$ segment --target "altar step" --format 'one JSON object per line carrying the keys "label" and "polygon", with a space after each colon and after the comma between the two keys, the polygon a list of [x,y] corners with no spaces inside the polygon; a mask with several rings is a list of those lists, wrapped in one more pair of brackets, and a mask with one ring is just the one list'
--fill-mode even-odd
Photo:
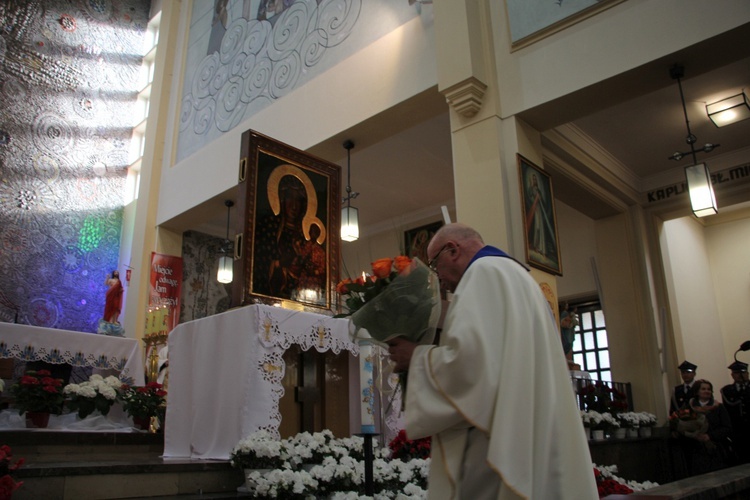
{"label": "altar step", "polygon": [[143,433],[63,432],[35,430],[30,431],[0,431],[0,443],[11,446],[14,459],[25,458],[23,466],[14,473],[15,480],[25,483],[13,495],[14,500],[37,499],[74,499],[78,500],[101,499],[148,498],[154,500],[161,498],[238,498],[237,488],[244,484],[242,473],[230,465],[228,461],[204,461],[185,459],[163,459],[163,435]]}

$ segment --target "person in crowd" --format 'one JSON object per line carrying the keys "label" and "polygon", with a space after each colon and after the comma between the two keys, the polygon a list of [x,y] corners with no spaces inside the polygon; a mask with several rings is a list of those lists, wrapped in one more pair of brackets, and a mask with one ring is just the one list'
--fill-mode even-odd
{"label": "person in crowd", "polygon": [[722,400],[729,414],[732,423],[734,448],[739,463],[750,463],[750,383],[748,379],[748,366],[745,362],[736,361],[727,367],[731,370],[733,383],[725,386],[721,389]]}
{"label": "person in crowd", "polygon": [[119,324],[119,316],[121,312],[123,292],[123,287],[119,277],[119,271],[115,270],[106,277],[105,284],[109,287],[106,293],[105,300],[104,321],[113,324]]}
{"label": "person in crowd", "polygon": [[697,365],[685,360],[678,367],[683,383],[674,387],[670,404],[670,414],[671,414],[684,407],[690,397],[694,383],[697,369]]}
{"label": "person in crowd", "polygon": [[408,371],[405,414],[405,428],[409,440],[432,436],[432,458],[428,494],[430,498],[473,499],[547,498],[593,499],[599,497],[591,469],[591,460],[553,314],[539,287],[524,266],[499,249],[486,245],[477,231],[463,224],[447,224],[437,231],[427,247],[428,264],[438,275],[442,288],[454,294],[446,315],[439,344],[419,346],[401,338],[389,340],[389,353],[397,371]]}
{"label": "person in crowd", "polygon": [[703,420],[702,428],[686,436],[685,449],[690,475],[698,475],[727,467],[733,462],[731,441],[732,427],[730,418],[725,406],[714,399],[712,383],[707,380],[696,380],[693,394],[686,405],[695,413],[697,421]]}

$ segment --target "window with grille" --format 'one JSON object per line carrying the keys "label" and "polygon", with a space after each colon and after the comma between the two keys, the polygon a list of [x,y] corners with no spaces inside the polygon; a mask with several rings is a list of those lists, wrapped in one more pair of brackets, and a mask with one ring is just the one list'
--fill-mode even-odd
{"label": "window with grille", "polygon": [[581,370],[588,372],[593,380],[612,382],[608,342],[605,319],[601,305],[598,301],[590,301],[576,304],[572,303],[568,304],[571,311],[576,308],[579,322],[575,329],[575,336],[572,351],[574,362],[581,366]]}

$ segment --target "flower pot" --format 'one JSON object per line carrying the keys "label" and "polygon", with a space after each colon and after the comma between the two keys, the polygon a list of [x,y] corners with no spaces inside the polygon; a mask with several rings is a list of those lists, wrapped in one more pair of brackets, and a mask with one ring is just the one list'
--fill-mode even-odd
{"label": "flower pot", "polygon": [[628,428],[626,433],[626,437],[631,439],[636,438],[638,438],[639,434],[638,428]]}
{"label": "flower pot", "polygon": [[617,428],[613,431],[612,435],[613,439],[625,439],[626,437],[626,429],[624,428]]}
{"label": "flower pot", "polygon": [[639,433],[640,437],[651,437],[652,433],[652,431],[651,427],[640,427],[639,429]]}
{"label": "flower pot", "polygon": [[592,430],[592,439],[595,441],[600,441],[605,439],[604,434],[604,430],[599,429],[597,430]]}
{"label": "flower pot", "polygon": [[134,426],[138,429],[145,430],[149,430],[150,428],[151,417],[136,417],[135,416],[131,418],[133,418]]}
{"label": "flower pot", "polygon": [[30,412],[26,411],[26,428],[47,428],[50,416],[50,413],[44,412]]}

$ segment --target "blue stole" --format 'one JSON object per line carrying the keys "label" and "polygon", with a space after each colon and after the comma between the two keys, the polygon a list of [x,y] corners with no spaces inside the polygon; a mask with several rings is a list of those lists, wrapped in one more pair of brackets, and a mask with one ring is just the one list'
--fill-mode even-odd
{"label": "blue stole", "polygon": [[528,268],[509,255],[505,252],[495,247],[487,245],[478,251],[468,264],[467,269],[474,262],[479,258],[488,257],[500,257],[509,258],[513,260],[523,267],[528,271]]}

